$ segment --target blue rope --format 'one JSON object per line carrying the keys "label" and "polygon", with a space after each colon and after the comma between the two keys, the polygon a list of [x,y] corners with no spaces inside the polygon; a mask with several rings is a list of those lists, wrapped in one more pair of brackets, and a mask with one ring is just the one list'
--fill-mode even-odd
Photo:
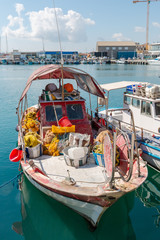
{"label": "blue rope", "polygon": [[16,179],[20,176],[22,176],[20,175],[24,172],[21,172],[21,173],[15,176],[15,177],[11,179],[7,182],[1,185],[0,184],[0,188],[2,188],[10,183]]}

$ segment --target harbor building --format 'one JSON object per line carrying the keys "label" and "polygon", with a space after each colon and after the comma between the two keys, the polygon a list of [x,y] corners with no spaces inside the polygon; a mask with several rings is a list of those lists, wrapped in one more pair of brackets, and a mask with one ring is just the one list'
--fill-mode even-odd
{"label": "harbor building", "polygon": [[149,51],[148,51],[150,55],[152,58],[157,58],[155,57],[160,56],[160,43],[154,43],[149,46]]}
{"label": "harbor building", "polygon": [[[61,52],[59,51],[46,51],[45,54],[46,59],[54,59],[58,60],[61,59]],[[63,58],[67,60],[68,59],[77,59],[78,57],[78,52],[76,51],[62,51]]]}
{"label": "harbor building", "polygon": [[[33,52],[20,52],[17,50],[13,50],[13,52],[11,53],[13,56],[13,58],[30,59],[41,58],[45,58],[49,60],[53,59],[57,60],[61,58],[61,52],[59,51],[49,51]],[[78,57],[78,52],[76,51],[63,51],[62,54],[63,54],[63,58],[66,59],[77,59]]]}
{"label": "harbor building", "polygon": [[99,57],[103,57],[105,56],[110,58],[111,59],[118,59],[123,58],[127,59],[130,58],[137,57],[137,54],[136,49],[137,45],[135,42],[129,41],[98,41],[96,45],[96,56]]}

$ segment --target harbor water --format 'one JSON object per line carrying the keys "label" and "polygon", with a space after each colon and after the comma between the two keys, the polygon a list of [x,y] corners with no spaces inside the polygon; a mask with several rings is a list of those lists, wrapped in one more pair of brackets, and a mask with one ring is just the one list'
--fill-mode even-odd
{"label": "harbor water", "polygon": [[[33,187],[24,177],[20,192],[17,177],[19,173],[19,163],[11,163],[9,160],[9,155],[12,149],[16,147],[17,141],[17,134],[16,130],[17,121],[16,108],[23,89],[28,78],[34,70],[41,65],[0,65],[0,84],[1,88],[0,101],[0,107],[1,111],[0,118],[0,210],[0,240],[17,240],[21,239],[32,240],[48,240],[52,239],[57,240],[78,240],[82,239],[93,240],[102,240],[106,239],[113,240],[142,240],[160,240],[160,173],[153,169],[148,167],[149,174],[147,179],[141,187],[135,191],[126,195],[120,199],[104,213],[96,230],[94,232],[85,219],[70,209],[58,202],[46,196]],[[160,66],[142,65],[109,64],[101,65],[93,64],[95,65],[81,65],[75,66],[87,72],[91,75],[101,84],[119,81],[129,81],[148,82],[160,84]],[[40,81],[33,83],[28,95],[29,105],[37,103],[38,97],[45,86],[47,82]],[[123,99],[121,90],[110,93],[110,98],[109,107],[121,107]],[[86,106],[90,109],[87,93],[83,93],[84,98],[86,98]],[[94,96],[92,100],[92,109],[96,108],[96,99]],[[4,185],[7,181],[9,183]]]}

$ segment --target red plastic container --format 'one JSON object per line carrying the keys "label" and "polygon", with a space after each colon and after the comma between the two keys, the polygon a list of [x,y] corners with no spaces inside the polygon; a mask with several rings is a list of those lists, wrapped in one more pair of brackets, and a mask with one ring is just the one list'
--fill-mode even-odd
{"label": "red plastic container", "polygon": [[17,162],[21,160],[22,159],[23,151],[19,149],[16,148],[12,150],[9,156],[10,161],[15,162]]}
{"label": "red plastic container", "polygon": [[66,116],[62,117],[59,121],[59,125],[62,127],[71,127],[72,125],[72,124],[68,118],[69,117]]}

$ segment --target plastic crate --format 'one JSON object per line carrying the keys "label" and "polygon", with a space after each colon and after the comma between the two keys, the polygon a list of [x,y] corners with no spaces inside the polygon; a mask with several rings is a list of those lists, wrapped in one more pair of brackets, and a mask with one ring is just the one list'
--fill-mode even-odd
{"label": "plastic crate", "polygon": [[131,93],[131,94],[135,93],[136,89],[136,86],[134,85],[128,85],[126,88],[127,93]]}
{"label": "plastic crate", "polygon": [[102,167],[106,166],[105,165],[104,160],[104,154],[97,153],[93,152],[93,155],[95,159],[97,165],[98,165]]}
{"label": "plastic crate", "polygon": [[70,127],[63,127],[52,125],[52,131],[53,133],[57,133],[61,134],[69,132],[75,132],[75,125],[73,125]]}

